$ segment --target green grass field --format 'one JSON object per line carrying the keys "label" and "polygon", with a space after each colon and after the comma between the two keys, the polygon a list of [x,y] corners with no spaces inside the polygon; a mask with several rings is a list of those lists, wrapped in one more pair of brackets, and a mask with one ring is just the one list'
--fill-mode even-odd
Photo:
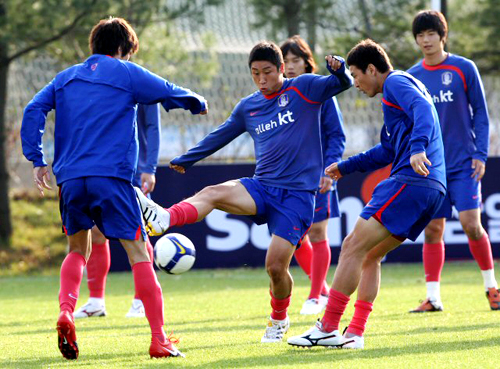
{"label": "green grass field", "polygon": [[[109,316],[76,321],[80,356],[76,362],[70,362],[62,358],[57,347],[55,325],[57,310],[58,275],[0,277],[0,368],[81,367],[133,368],[160,367],[275,368],[280,367],[315,368],[333,367],[338,368],[498,368],[496,360],[500,346],[500,312],[490,311],[482,287],[482,279],[476,265],[472,263],[448,263],[443,271],[442,294],[446,310],[441,313],[419,314],[406,313],[410,308],[414,308],[425,295],[421,265],[384,265],[382,287],[365,334],[365,350],[354,351],[322,348],[306,349],[293,348],[285,343],[264,345],[260,343],[269,310],[268,278],[264,271],[251,269],[203,271],[192,271],[181,276],[159,275],[165,298],[166,326],[181,338],[180,348],[186,355],[186,359],[150,359],[148,355],[150,332],[146,319],[125,319],[133,295],[132,274],[128,273],[111,274],[108,279],[106,303]],[[300,306],[308,295],[309,282],[300,270],[294,268],[295,286],[290,313],[292,325],[288,335],[300,334],[313,325],[316,317],[299,315]],[[353,311],[352,300],[340,325],[347,325]],[[80,295],[79,306],[86,301],[88,294],[84,284]]]}

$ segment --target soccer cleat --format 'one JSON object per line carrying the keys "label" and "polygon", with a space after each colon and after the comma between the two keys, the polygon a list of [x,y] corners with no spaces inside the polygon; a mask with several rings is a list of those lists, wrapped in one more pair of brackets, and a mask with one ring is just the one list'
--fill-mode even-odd
{"label": "soccer cleat", "polygon": [[301,315],[315,315],[321,313],[325,307],[325,305],[321,304],[318,299],[313,298],[305,301],[300,312]]}
{"label": "soccer cleat", "polygon": [[288,330],[290,325],[288,316],[283,320],[275,320],[269,317],[269,321],[264,335],[261,340],[262,343],[271,343],[282,342],[284,336]]}
{"label": "soccer cleat", "polygon": [[364,337],[362,336],[353,335],[349,337],[346,336],[347,326],[344,330],[342,338],[343,338],[343,342],[339,347],[339,348],[346,349],[363,349],[364,347]]}
{"label": "soccer cleat", "polygon": [[411,313],[417,313],[434,312],[443,311],[443,306],[441,302],[439,301],[432,301],[428,298],[427,298],[423,301],[421,301],[421,305],[414,309],[409,311]]}
{"label": "soccer cleat", "polygon": [[486,292],[486,296],[489,302],[491,311],[492,310],[500,310],[500,290],[495,288],[488,288],[488,291]]}
{"label": "soccer cleat", "polygon": [[76,339],[76,332],[73,317],[69,311],[62,311],[59,315],[57,323],[58,341],[58,347],[64,358],[69,360],[73,360],[78,359],[79,351]]}
{"label": "soccer cleat", "polygon": [[329,296],[327,295],[320,294],[318,301],[318,303],[324,306],[325,307],[326,307],[328,302]]}
{"label": "soccer cleat", "polygon": [[322,329],[322,324],[319,319],[313,327],[301,335],[290,337],[287,341],[289,345],[303,347],[323,346],[328,347],[340,347],[348,343],[342,335],[340,335],[339,331],[335,330],[331,332],[324,332]]}
{"label": "soccer cleat", "polygon": [[138,187],[134,187],[138,201],[145,223],[147,233],[151,236],[159,236],[165,233],[168,229],[170,225],[170,213],[166,210],[144,195]]}
{"label": "soccer cleat", "polygon": [[106,310],[104,305],[98,305],[90,301],[84,305],[77,310],[74,314],[74,318],[76,319],[83,318],[98,317],[102,317],[106,316]]}
{"label": "soccer cleat", "polygon": [[151,343],[150,347],[149,352],[151,358],[174,357],[185,357],[185,355],[180,352],[171,342],[177,343],[180,341],[171,337],[167,338],[165,343],[162,344],[157,338],[153,337]]}
{"label": "soccer cleat", "polygon": [[132,303],[132,305],[130,309],[126,315],[127,318],[141,318],[145,317],[145,312],[144,307],[142,301],[138,299],[134,299]]}

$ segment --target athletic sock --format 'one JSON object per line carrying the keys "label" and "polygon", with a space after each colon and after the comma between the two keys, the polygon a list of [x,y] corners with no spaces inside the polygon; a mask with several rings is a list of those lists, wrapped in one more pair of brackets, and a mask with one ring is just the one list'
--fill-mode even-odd
{"label": "athletic sock", "polygon": [[318,299],[320,294],[324,288],[325,282],[326,277],[330,266],[331,256],[331,250],[329,246],[328,240],[325,240],[313,243],[312,244],[312,250],[311,285],[311,291],[309,297],[309,299],[313,298]]}
{"label": "athletic sock", "polygon": [[437,243],[424,243],[423,250],[423,262],[426,282],[427,296],[430,300],[439,302],[441,301],[440,292],[440,278],[445,259],[445,251],[444,242]]}
{"label": "athletic sock", "polygon": [[190,224],[195,223],[198,217],[198,212],[195,206],[185,201],[183,201],[170,207],[170,208],[166,209],[170,215],[170,226],[182,226],[186,224]]}
{"label": "athletic sock", "polygon": [[274,320],[282,320],[286,319],[287,315],[287,310],[290,304],[291,299],[291,295],[283,299],[278,299],[273,295],[272,291],[270,291],[271,299],[271,308],[272,306],[271,318]]}
{"label": "athletic sock", "polygon": [[355,309],[354,315],[348,327],[346,332],[359,336],[362,336],[364,332],[368,318],[370,314],[373,309],[373,303],[368,302],[360,300],[357,300],[354,305]]}
{"label": "athletic sock", "polygon": [[323,331],[327,332],[331,332],[339,329],[340,320],[345,310],[350,299],[350,297],[345,295],[341,292],[330,289],[328,303],[325,310],[325,313],[321,321],[322,323]]}
{"label": "athletic sock", "polygon": [[311,278],[312,255],[313,252],[311,244],[307,236],[303,241],[300,247],[295,251],[294,255],[297,262],[306,275]]}
{"label": "athletic sock", "polygon": [[107,240],[102,244],[98,244],[96,243],[92,244],[92,252],[87,263],[87,280],[90,297],[104,299],[107,275],[110,267],[110,257],[109,240]]}
{"label": "athletic sock", "polygon": [[494,269],[491,269],[487,270],[481,270],[481,273],[483,277],[484,287],[487,292],[489,288],[493,288],[498,289],[498,285],[496,280],[495,278]]}
{"label": "athletic sock", "polygon": [[80,253],[74,252],[70,252],[65,258],[62,264],[60,274],[60,281],[59,302],[61,311],[68,311],[72,314],[73,313],[78,299],[80,286],[86,261],[84,257]]}
{"label": "athletic sock", "polygon": [[158,281],[152,265],[150,262],[140,262],[133,265],[132,268],[136,290],[141,301],[143,302],[145,313],[151,328],[152,336],[157,338],[161,344],[166,342],[166,335],[162,325],[164,325],[163,298],[161,287]]}
{"label": "athletic sock", "polygon": [[[149,237],[146,237],[146,245],[148,253],[150,257],[151,262],[154,263],[154,254],[153,247],[150,241]],[[137,291],[137,288],[135,288],[135,292],[134,299],[136,300],[140,300],[139,295]],[[154,270],[154,265],[153,268]]]}
{"label": "athletic sock", "polygon": [[490,241],[488,236],[485,231],[483,235],[479,240],[473,240],[469,238],[469,248],[481,271],[482,270],[489,270],[494,269],[493,260]]}

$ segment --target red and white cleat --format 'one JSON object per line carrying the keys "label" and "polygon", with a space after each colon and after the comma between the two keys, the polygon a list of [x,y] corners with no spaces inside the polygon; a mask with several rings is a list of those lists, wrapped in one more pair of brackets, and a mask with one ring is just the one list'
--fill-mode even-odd
{"label": "red and white cleat", "polygon": [[441,302],[436,301],[432,301],[428,298],[427,298],[423,301],[422,301],[420,306],[419,306],[415,309],[408,311],[411,313],[417,313],[434,312],[443,311],[443,306]]}
{"label": "red and white cleat", "polygon": [[74,321],[72,315],[69,311],[62,311],[59,316],[57,323],[58,341],[58,346],[60,351],[65,358],[69,360],[74,360],[78,358],[79,352],[76,335],[76,331]]}
{"label": "red and white cleat", "polygon": [[489,288],[487,292],[486,291],[486,296],[489,302],[491,311],[492,310],[500,310],[500,290],[499,290],[495,288]]}
{"label": "red and white cleat", "polygon": [[149,352],[151,358],[174,357],[185,357],[185,355],[180,352],[171,342],[177,343],[180,341],[170,336],[166,340],[166,342],[162,344],[157,338],[153,337],[150,347]]}

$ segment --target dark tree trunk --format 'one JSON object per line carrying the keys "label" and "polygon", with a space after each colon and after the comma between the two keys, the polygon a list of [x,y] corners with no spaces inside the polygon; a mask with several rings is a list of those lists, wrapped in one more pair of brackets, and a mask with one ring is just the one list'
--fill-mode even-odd
{"label": "dark tree trunk", "polygon": [[287,6],[285,8],[285,14],[287,23],[287,27],[288,37],[290,37],[299,34],[300,30],[300,18],[299,16],[301,8],[301,0],[293,0],[288,2]]}

